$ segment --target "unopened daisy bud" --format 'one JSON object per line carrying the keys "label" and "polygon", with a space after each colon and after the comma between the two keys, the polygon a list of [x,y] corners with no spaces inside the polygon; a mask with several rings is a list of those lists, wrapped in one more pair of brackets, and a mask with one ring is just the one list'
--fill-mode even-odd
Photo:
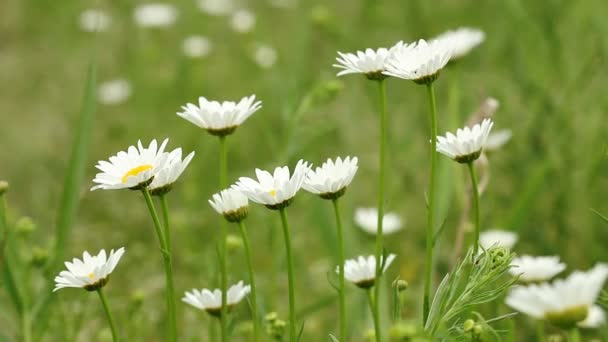
{"label": "unopened daisy bud", "polygon": [[266,331],[268,335],[272,337],[276,341],[282,341],[286,328],[286,322],[278,318],[278,314],[276,312],[272,312],[265,315],[266,327]]}
{"label": "unopened daisy bud", "polygon": [[230,252],[234,252],[239,250],[243,248],[243,241],[241,237],[237,235],[232,234],[228,234],[226,237],[226,247],[229,253]]}
{"label": "unopened daisy bud", "polygon": [[131,304],[136,307],[140,306],[143,302],[145,299],[146,295],[144,291],[140,289],[137,289],[131,293],[130,300]]}
{"label": "unopened daisy bud", "polygon": [[[194,289],[188,293],[186,291],[182,301],[191,305],[197,308],[205,311],[216,318],[220,318],[222,309],[222,293],[220,289],[216,289],[212,291],[207,289],[198,290]],[[246,296],[250,293],[251,287],[243,284],[243,281],[240,282],[230,287],[227,292],[227,305],[229,311]]]}
{"label": "unopened daisy bud", "polygon": [[265,321],[269,322],[273,322],[277,320],[278,318],[278,313],[276,312],[271,312],[267,314],[266,314],[264,318]]}
{"label": "unopened daisy bud", "polygon": [[463,324],[463,328],[465,333],[467,333],[473,330],[474,326],[476,325],[474,320],[472,319],[467,319]]}
{"label": "unopened daisy bud", "polygon": [[397,279],[393,282],[392,286],[399,292],[403,292],[407,290],[409,286],[408,282],[402,279]]}
{"label": "unopened daisy bud", "polygon": [[493,125],[493,122],[489,119],[484,119],[481,124],[476,124],[471,128],[467,127],[457,130],[456,135],[448,132],[445,137],[441,136],[437,136],[437,151],[460,163],[471,163],[477,159],[478,159],[485,145],[488,136]]}
{"label": "unopened daisy bud", "polygon": [[125,248],[122,247],[115,251],[111,250],[108,257],[103,249],[97,255],[91,256],[86,250],[83,254],[83,259],[74,258],[72,262],[65,262],[66,270],[61,272],[55,278],[56,286],[53,292],[63,288],[70,287],[83,288],[88,291],[95,291],[105,286],[109,279],[110,275],[125,252]]}
{"label": "unopened daisy bud", "polygon": [[240,191],[236,189],[230,188],[229,189],[223,190],[219,193],[213,195],[209,202],[216,212],[224,216],[225,219],[230,222],[239,222],[245,219],[248,214],[248,198]]}
{"label": "unopened daisy bud", "polygon": [[391,341],[399,342],[404,341],[410,341],[410,339],[416,336],[417,332],[416,326],[410,323],[402,322],[398,322],[391,326],[389,332],[389,336]]}
{"label": "unopened daisy bud", "polygon": [[22,237],[26,237],[36,230],[37,227],[33,220],[29,217],[20,217],[15,224],[15,231],[18,235]]}
{"label": "unopened daisy bud", "polygon": [[[344,268],[344,275],[345,279],[350,281],[360,288],[367,289],[375,285],[376,277],[376,258],[373,254],[367,257],[360,256],[356,259],[350,259],[345,261]],[[386,257],[386,261],[381,259],[381,263],[383,266],[382,273],[384,273],[396,257],[396,254],[390,254]],[[339,267],[336,267],[336,272],[339,273]]]}
{"label": "unopened daisy bud", "polygon": [[334,161],[329,159],[319,167],[314,170],[309,171],[302,187],[311,193],[319,195],[321,198],[334,200],[342,196],[352,181],[358,169],[358,159],[347,157],[343,160],[339,157]]}
{"label": "unopened daisy bud", "polygon": [[7,181],[1,180],[0,181],[0,195],[2,195],[8,191],[9,187],[9,183]]}
{"label": "unopened daisy bud", "polygon": [[472,331],[473,335],[477,336],[481,336],[482,335],[484,331],[484,327],[482,325],[478,324],[477,324],[473,327]]}
{"label": "unopened daisy bud", "polygon": [[31,264],[35,267],[39,268],[45,265],[48,260],[49,256],[49,253],[47,249],[41,247],[35,246],[32,250],[32,255],[30,261]]}

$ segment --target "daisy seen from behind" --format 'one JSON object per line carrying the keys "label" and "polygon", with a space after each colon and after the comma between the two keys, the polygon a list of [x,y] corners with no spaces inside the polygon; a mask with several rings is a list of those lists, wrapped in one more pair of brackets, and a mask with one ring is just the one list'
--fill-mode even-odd
{"label": "daisy seen from behind", "polygon": [[459,59],[465,56],[473,49],[485,41],[485,33],[478,29],[466,27],[461,27],[457,29],[446,31],[433,39],[433,40],[443,40],[452,47],[452,54],[450,59],[451,61]]}
{"label": "daisy seen from behind", "polygon": [[[345,278],[357,286],[364,289],[368,289],[374,286],[376,279],[376,259],[374,255],[368,256],[360,256],[355,259],[349,259],[345,261],[344,272]],[[386,257],[386,261],[382,256],[380,263],[382,266],[380,273],[384,273],[397,256],[394,254],[390,254]]]}
{"label": "daisy seen from behind", "polygon": [[472,128],[468,127],[458,129],[455,134],[447,132],[445,136],[437,136],[437,151],[460,163],[470,163],[479,158],[480,155],[484,147],[493,125],[492,119],[484,119],[481,123],[475,124]]}
{"label": "daisy seen from behind", "polygon": [[342,196],[352,181],[358,169],[358,159],[349,157],[342,159],[339,157],[334,161],[330,158],[320,166],[309,171],[303,184],[303,188],[308,191],[319,196],[324,199],[335,199]]}
{"label": "daisy seen from behind", "polygon": [[[190,291],[186,291],[182,300],[182,301],[208,313],[213,316],[218,318],[221,316],[222,300],[221,290],[219,289],[210,290],[206,289],[193,289]],[[238,283],[230,287],[227,292],[227,305],[228,309],[231,309],[250,293],[251,289],[249,285],[244,285],[243,281],[239,281]]]}
{"label": "daisy seen from behind", "polygon": [[366,50],[353,53],[346,53],[338,52],[338,56],[336,59],[337,63],[332,66],[343,70],[337,73],[338,77],[350,74],[362,74],[370,80],[382,80],[389,76],[383,74],[386,70],[386,62],[391,52],[388,48],[379,48],[375,50],[368,47]]}
{"label": "daisy seen from behind", "polygon": [[539,283],[544,281],[548,281],[566,269],[566,265],[560,261],[559,256],[537,256],[521,255],[523,256],[514,258],[511,264],[513,266],[509,271],[510,274],[514,276],[519,276],[519,281],[526,283]]}
{"label": "daisy seen from behind", "polygon": [[[372,235],[376,235],[378,232],[378,227],[377,223],[378,219],[378,212],[377,208],[356,208],[354,218],[356,224],[365,232]],[[400,217],[396,213],[390,212],[384,213],[383,223],[384,221],[383,234],[386,235],[390,235],[402,229],[403,223]]]}

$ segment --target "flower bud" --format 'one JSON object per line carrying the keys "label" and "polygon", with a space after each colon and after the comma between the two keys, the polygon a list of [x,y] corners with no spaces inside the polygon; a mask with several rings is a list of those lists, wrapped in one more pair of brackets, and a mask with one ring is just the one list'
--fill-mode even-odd
{"label": "flower bud", "polygon": [[229,252],[233,252],[238,251],[238,250],[243,248],[244,245],[241,237],[233,234],[228,234],[226,237],[226,247],[228,251]]}
{"label": "flower bud", "polygon": [[402,292],[407,290],[409,286],[408,282],[404,280],[400,279],[396,279],[393,283],[392,285],[398,292]]}
{"label": "flower bud", "polygon": [[390,327],[389,333],[390,340],[397,342],[404,341],[408,341],[415,336],[417,332],[416,330],[416,326],[410,323],[403,322],[399,322]]}
{"label": "flower bud", "polygon": [[473,329],[475,325],[475,321],[471,319],[467,319],[463,324],[463,328],[465,333],[469,332]]}
{"label": "flower bud", "polygon": [[16,222],[15,226],[15,230],[17,234],[23,237],[27,237],[28,236],[36,229],[36,225],[30,217],[22,217]]}
{"label": "flower bud", "polygon": [[35,246],[32,250],[32,255],[30,261],[33,266],[39,268],[45,265],[48,260],[49,256],[49,253],[47,249],[41,247]]}
{"label": "flower bud", "polygon": [[8,191],[9,187],[9,186],[8,182],[4,181],[5,180],[0,180],[0,195],[2,195]]}

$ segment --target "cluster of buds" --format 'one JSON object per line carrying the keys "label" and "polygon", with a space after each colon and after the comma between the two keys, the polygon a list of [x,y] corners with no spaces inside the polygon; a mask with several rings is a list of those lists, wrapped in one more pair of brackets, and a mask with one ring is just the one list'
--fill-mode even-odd
{"label": "cluster of buds", "polygon": [[267,334],[275,341],[282,341],[284,336],[287,325],[285,321],[278,318],[278,314],[275,312],[270,312],[265,316],[266,330]]}

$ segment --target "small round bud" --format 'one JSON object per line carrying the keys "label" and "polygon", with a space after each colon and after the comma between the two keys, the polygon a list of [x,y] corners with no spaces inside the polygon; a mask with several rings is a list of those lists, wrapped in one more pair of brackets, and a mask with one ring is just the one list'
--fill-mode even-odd
{"label": "small round bud", "polygon": [[49,256],[49,254],[48,250],[41,247],[35,246],[32,250],[32,256],[30,261],[33,266],[39,268],[45,265],[48,260]]}
{"label": "small round bud", "polygon": [[400,292],[406,291],[408,289],[409,285],[407,281],[401,279],[397,279],[392,284],[395,289]]}
{"label": "small round bud", "polygon": [[469,332],[473,329],[475,325],[475,321],[471,319],[467,319],[463,324],[463,328],[465,332]]}
{"label": "small round bud", "polygon": [[416,326],[412,324],[404,322],[399,322],[390,327],[389,334],[391,341],[408,341],[416,335]]}
{"label": "small round bud", "polygon": [[228,234],[226,237],[226,247],[229,253],[230,252],[234,252],[243,248],[244,245],[241,237],[233,234]]}
{"label": "small round bud", "polygon": [[277,312],[271,312],[267,314],[266,314],[264,318],[265,321],[269,322],[273,322],[277,320],[278,319],[278,315]]}
{"label": "small round bud", "polygon": [[36,229],[36,225],[30,217],[22,217],[16,222],[15,226],[15,230],[17,234],[24,237],[28,236]]}
{"label": "small round bud", "polygon": [[2,195],[8,191],[9,187],[9,183],[3,180],[0,180],[0,195]]}
{"label": "small round bud", "polygon": [[136,289],[131,293],[130,300],[133,305],[138,306],[142,304],[145,298],[145,293],[144,291],[140,289]]}
{"label": "small round bud", "polygon": [[478,324],[474,324],[476,325],[473,328],[473,334],[477,336],[480,336],[483,332],[484,329],[482,325]]}

